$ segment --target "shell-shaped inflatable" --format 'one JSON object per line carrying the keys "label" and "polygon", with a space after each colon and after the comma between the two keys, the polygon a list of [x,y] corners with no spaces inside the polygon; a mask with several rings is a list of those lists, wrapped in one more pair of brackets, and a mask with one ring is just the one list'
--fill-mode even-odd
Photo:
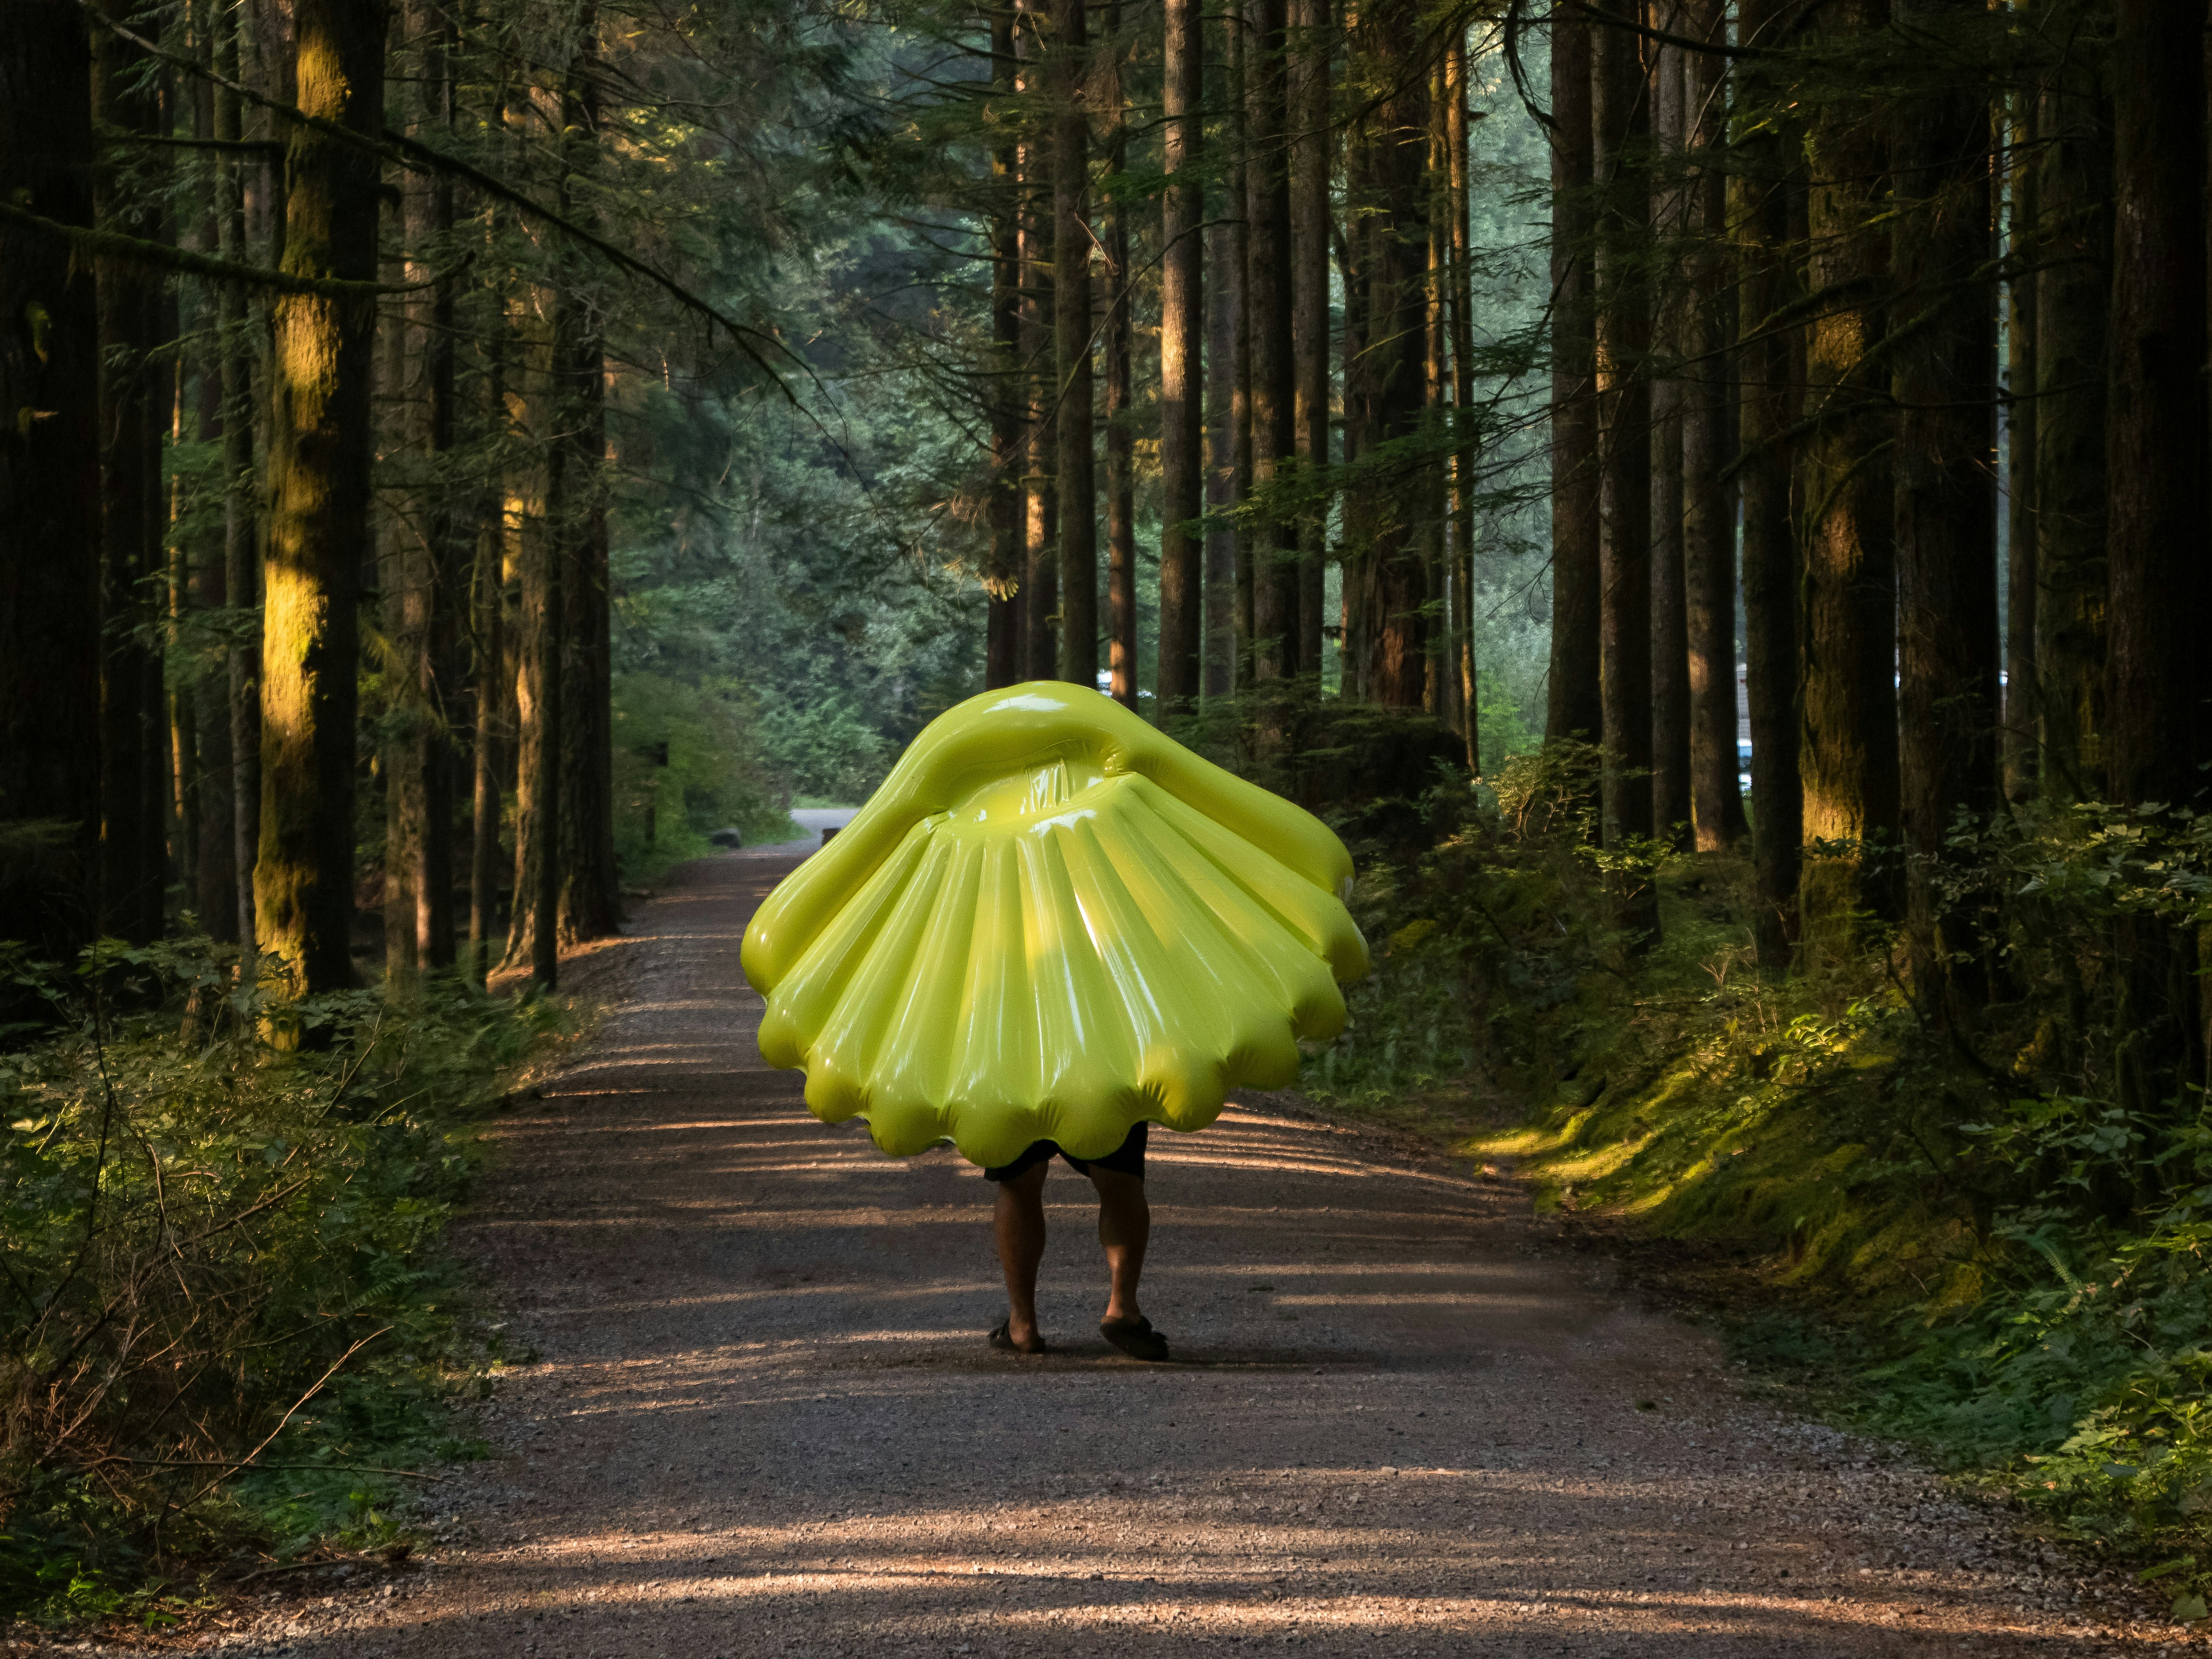
{"label": "shell-shaped inflatable", "polygon": [[882,1151],[907,1157],[948,1138],[972,1163],[1007,1164],[1036,1139],[1051,1139],[1078,1157],[1105,1156],[1143,1119],[1190,1131],[1212,1121],[1231,1087],[1285,1087],[1297,1076],[1298,1039],[1327,1040],[1342,1030],[1346,1008],[1336,985],[1367,971],[1367,948],[1346,908],[1352,866],[1342,843],[1312,815],[1194,755],[1105,696],[1068,683],[1036,682],[969,699],[929,725],[853,822],[772,892],[746,930],[744,972],[768,1001],[759,1046],[775,1066],[805,1068],[809,1109],[827,1122],[863,1117]]}

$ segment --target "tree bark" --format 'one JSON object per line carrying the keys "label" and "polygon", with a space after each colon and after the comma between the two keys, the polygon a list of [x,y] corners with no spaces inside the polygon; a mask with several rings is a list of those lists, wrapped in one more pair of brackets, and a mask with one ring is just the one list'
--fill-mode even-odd
{"label": "tree bark", "polygon": [[[373,302],[286,294],[275,301],[269,524],[265,568],[260,843],[254,881],[260,950],[281,961],[294,992],[314,994],[354,983],[350,950],[359,572],[369,551]],[[287,139],[287,226],[283,269],[295,274],[368,282],[376,275],[380,173],[373,154],[307,126],[293,126]],[[363,0],[298,0],[294,10],[300,108],[366,135],[381,131],[386,9]]]}
{"label": "tree bark", "polygon": [[1448,411],[1449,376],[1446,294],[1449,230],[1449,124],[1444,61],[1440,55],[1429,70],[1428,153],[1425,172],[1426,241],[1424,295],[1423,371],[1425,449],[1419,476],[1419,536],[1425,578],[1426,626],[1424,706],[1444,727],[1457,728],[1456,684],[1447,672],[1452,621],[1447,570],[1449,499]]}
{"label": "tree bark", "polygon": [[[233,934],[248,959],[255,951],[254,872],[259,838],[260,526],[254,479],[254,422],[265,403],[256,395],[248,305],[238,285],[224,284],[218,295],[223,426],[223,556],[225,598],[236,620],[226,665],[232,801],[231,819],[235,910]],[[226,260],[241,261],[247,251],[246,196],[242,164],[234,153],[218,155],[216,163],[218,252]],[[229,8],[215,9],[216,68],[226,82],[240,83],[239,17]],[[215,135],[221,143],[237,143],[244,133],[240,95],[218,84],[214,92]],[[251,981],[255,969],[249,960],[242,963],[241,978]]]}
{"label": "tree bark", "polygon": [[1194,177],[1202,160],[1204,54],[1199,0],[1164,0],[1163,164],[1167,178],[1162,211],[1160,375],[1162,527],[1156,717],[1186,712],[1200,695],[1205,668],[1203,538],[1194,528],[1204,510],[1203,331],[1205,316],[1203,185]]}
{"label": "tree bark", "polygon": [[[1023,673],[1026,679],[1049,679],[1059,674],[1058,631],[1060,618],[1056,456],[1055,292],[1052,267],[1052,229],[1044,204],[1052,201],[1051,148],[1032,135],[1020,146],[1021,350],[1026,371],[1027,482],[1024,505],[1024,593],[1021,619]],[[1034,8],[1024,8],[1030,27],[1017,30],[1018,90],[1033,93],[1040,84],[1035,44],[1039,25]]]}
{"label": "tree bark", "polygon": [[[1384,89],[1376,110],[1359,130],[1364,208],[1362,278],[1366,292],[1361,394],[1362,452],[1415,436],[1423,415],[1427,228],[1424,172],[1429,137],[1429,83],[1414,59],[1421,30],[1409,0],[1382,0],[1363,9],[1353,26],[1354,51],[1370,84]],[[1347,504],[1348,538],[1361,568],[1362,638],[1347,645],[1365,653],[1358,676],[1363,695],[1372,702],[1404,708],[1421,708],[1426,689],[1428,586],[1415,513],[1414,465],[1368,469]]]}
{"label": "tree bark", "polygon": [[991,550],[984,584],[987,597],[986,688],[1002,689],[1021,679],[1020,644],[1023,510],[1022,473],[1024,400],[1018,392],[1022,373],[1019,353],[1020,282],[1018,148],[1013,138],[1018,115],[1011,98],[1014,87],[1014,13],[1007,8],[992,14],[993,124],[1000,139],[992,148],[992,374],[987,396],[992,441],[992,464],[988,510]]}
{"label": "tree bark", "polygon": [[1209,231],[1209,262],[1217,276],[1207,292],[1206,393],[1207,409],[1206,492],[1208,522],[1205,535],[1204,695],[1210,700],[1230,696],[1235,683],[1237,644],[1237,533],[1229,518],[1237,502],[1237,343],[1242,333],[1242,278],[1237,261],[1237,237],[1230,224],[1217,222]]}
{"label": "tree bark", "polygon": [[[1691,822],[1689,670],[1684,548],[1684,386],[1678,365],[1683,354],[1683,313],[1691,301],[1677,275],[1683,259],[1675,258],[1656,288],[1653,310],[1655,369],[1651,377],[1650,486],[1650,618],[1653,820],[1650,834],[1675,845]],[[1658,246],[1687,251],[1689,196],[1681,182],[1686,109],[1684,52],[1674,46],[1652,48],[1652,120],[1655,173],[1651,201]]]}
{"label": "tree bark", "polygon": [[[505,637],[507,527],[503,490],[485,490],[477,522],[472,588],[473,719],[470,931],[466,971],[471,981],[483,985],[490,974],[498,917],[498,880],[503,797],[499,762],[509,714]],[[496,432],[507,421],[504,341],[495,334],[487,354],[484,409],[488,427]]]}
{"label": "tree bark", "polygon": [[[100,768],[100,811],[98,910],[100,932],[143,945],[161,932],[164,893],[157,876],[161,822],[147,797],[146,780],[160,740],[145,702],[149,673],[159,671],[146,642],[152,634],[145,582],[156,568],[148,556],[160,538],[158,366],[155,361],[159,283],[142,266],[111,256],[94,260],[99,318],[102,629]],[[91,86],[95,119],[108,133],[149,135],[157,131],[157,101],[143,81],[145,53],[104,29],[94,28]],[[101,228],[144,237],[158,233],[137,217],[120,185],[127,156],[118,149],[101,156],[93,173],[95,221]],[[122,0],[111,0],[110,11],[121,18]]]}
{"label": "tree bark", "polygon": [[547,991],[558,987],[560,878],[559,831],[564,701],[559,690],[564,635],[563,583],[568,566],[549,506],[555,494],[550,475],[558,454],[556,374],[550,373],[542,325],[520,340],[521,381],[533,446],[543,458],[544,478],[531,480],[537,499],[521,501],[517,551],[520,606],[514,716],[519,751],[515,811],[514,899],[505,967],[526,969],[533,981]]}
{"label": "tree bark", "polygon": [[1468,69],[1465,29],[1455,29],[1447,46],[1446,68],[1449,231],[1448,293],[1453,376],[1452,402],[1455,422],[1450,532],[1455,601],[1453,672],[1456,679],[1467,764],[1471,773],[1481,773],[1479,687],[1474,638],[1474,467],[1472,259],[1468,167],[1469,136]]}
{"label": "tree bark", "polygon": [[[2108,646],[2106,668],[2104,771],[2112,799],[2139,810],[2199,804],[2211,750],[2203,632],[2209,583],[2203,555],[2207,426],[2203,377],[2207,340],[2204,9],[2177,0],[2116,0],[2113,63],[2115,184],[2107,471]],[[2115,951],[2120,981],[2115,1018],[2118,1105],[2193,1119],[2197,1109],[2188,1089],[2204,1081],[2197,927],[2140,913],[2119,919]]]}
{"label": "tree bark", "polygon": [[1240,694],[1251,689],[1255,670],[1255,537],[1247,514],[1254,477],[1253,370],[1253,300],[1249,278],[1251,157],[1247,88],[1251,54],[1249,22],[1241,10],[1223,15],[1227,72],[1225,95],[1231,156],[1225,184],[1233,266],[1226,274],[1234,289],[1231,442],[1232,479],[1230,503],[1238,512],[1233,534],[1234,570],[1232,685]]}
{"label": "tree bark", "polygon": [[[447,466],[457,441],[457,336],[453,278],[441,269],[449,261],[456,209],[451,176],[439,173],[409,190],[409,283],[423,285],[410,304],[420,338],[423,370],[414,449],[426,474],[427,497],[417,517],[425,538],[422,574],[412,601],[421,613],[409,619],[422,641],[415,696],[423,715],[420,747],[422,823],[414,842],[414,927],[416,961],[428,971],[450,968],[455,961],[453,838],[459,679],[457,604],[473,541]],[[423,131],[451,127],[453,121],[455,27],[448,10],[429,0],[410,0],[410,30],[422,58],[418,119]]]}
{"label": "tree bark", "polygon": [[[1311,476],[1324,473],[1329,464],[1330,355],[1331,9],[1329,0],[1292,0],[1289,45],[1293,71],[1290,80],[1292,177],[1290,224],[1295,443],[1301,466]],[[1309,486],[1309,498],[1298,516],[1295,639],[1285,650],[1300,674],[1318,674],[1322,665],[1322,635],[1329,495]]]}
{"label": "tree bark", "polygon": [[[1886,321],[1879,295],[1887,280],[1887,237],[1877,221],[1887,161],[1873,112],[1863,99],[1836,95],[1815,108],[1808,125],[1810,283],[1814,294],[1833,296],[1808,326],[1806,377],[1810,432],[1799,449],[1805,551],[1802,767],[1808,855],[1800,883],[1807,936],[1840,947],[1856,939],[1858,917],[1896,915],[1895,844],[1899,826],[1898,740],[1894,684],[1896,593],[1887,388],[1880,352]],[[1871,37],[1887,22],[1887,0],[1826,0],[1812,27],[1839,47]]]}
{"label": "tree bark", "polygon": [[[1600,672],[1603,749],[1602,828],[1608,848],[1650,834],[1653,826],[1651,672],[1650,383],[1648,375],[1651,301],[1643,263],[1650,213],[1650,175],[1641,163],[1650,137],[1651,106],[1638,38],[1625,27],[1600,27],[1594,46],[1593,97],[1594,164],[1602,203],[1596,233],[1596,387],[1599,413]],[[1647,882],[1623,887],[1622,925],[1646,939],[1656,928],[1656,899]]]}
{"label": "tree bark", "polygon": [[[100,753],[102,651],[99,305],[94,277],[61,240],[8,235],[0,258],[0,409],[40,410],[37,421],[0,422],[0,939],[22,941],[42,957],[68,962],[94,933],[100,805],[99,772],[87,759]],[[34,0],[15,7],[0,37],[0,154],[9,157],[9,187],[27,210],[62,224],[91,226],[94,143],[88,88],[91,62],[83,13],[64,0]],[[0,993],[0,1008],[15,1006],[14,994]]]}
{"label": "tree bark", "polygon": [[[1721,252],[1727,228],[1723,59],[1692,52],[1685,58],[1689,257],[1685,264],[1688,290],[1683,313],[1682,427],[1683,543],[1689,712],[1690,814],[1697,851],[1712,854],[1733,846],[1747,833],[1737,754],[1735,506],[1722,473],[1728,462],[1727,371],[1722,355],[1727,334],[1726,272]],[[1690,14],[1686,30],[1700,40],[1719,40],[1725,32],[1726,9],[1714,0],[1700,0]]]}
{"label": "tree bark", "polygon": [[[1962,810],[1982,818],[1997,805],[2000,660],[1995,439],[1997,293],[1988,271],[1994,251],[1990,175],[1990,107],[1986,96],[1948,86],[1907,99],[1898,123],[1893,190],[1892,265],[1899,315],[1911,322],[1891,356],[1891,389],[1898,407],[1894,500],[1898,589],[1900,819],[1906,858],[1907,911],[1917,983],[1926,1005],[1966,1014],[1986,998],[1987,974],[1976,915],[1944,908],[1942,866],[1954,861],[1945,843],[1954,817]],[[1923,38],[1948,35],[1962,19],[1962,0],[1899,0],[1900,21]]]}
{"label": "tree bark", "polygon": [[1551,476],[1552,623],[1546,725],[1547,738],[1598,741],[1602,724],[1600,693],[1598,420],[1595,377],[1593,45],[1591,23],[1583,13],[1559,8],[1553,13],[1550,98],[1556,126],[1551,136],[1552,227],[1549,246],[1552,301]]}
{"label": "tree bark", "polygon": [[[1759,968],[1771,975],[1788,969],[1798,939],[1802,805],[1800,771],[1799,551],[1792,520],[1790,433],[1801,399],[1795,369],[1796,330],[1769,320],[1796,297],[1788,252],[1792,229],[1792,195],[1800,188],[1791,155],[1801,136],[1782,109],[1778,76],[1753,59],[1744,67],[1739,100],[1762,118],[1741,147],[1733,219],[1741,228],[1739,329],[1733,369],[1741,390],[1739,409],[1743,593],[1753,826],[1754,940]],[[1745,0],[1739,11],[1739,40],[1771,47],[1784,44],[1784,0]]]}
{"label": "tree bark", "polygon": [[1293,356],[1294,289],[1290,223],[1285,0],[1251,0],[1245,10],[1244,66],[1247,326],[1250,353],[1250,487],[1255,507],[1251,526],[1252,598],[1251,647],[1255,681],[1273,681],[1297,673],[1297,520],[1280,506],[1280,495],[1297,453],[1296,386]]}
{"label": "tree bark", "polygon": [[2038,599],[2036,454],[2039,410],[2036,398],[2037,278],[2029,270],[2037,257],[2038,95],[2033,88],[2015,92],[2011,100],[2008,167],[2010,197],[2007,254],[2014,271],[2007,283],[2005,399],[2001,406],[2006,429],[2007,588],[2002,746],[2004,794],[2013,803],[2024,803],[2034,796],[2039,775],[2040,696],[2036,649]]}
{"label": "tree bark", "polygon": [[1049,57],[1053,117],[1054,281],[1056,380],[1052,393],[1055,410],[1061,678],[1095,686],[1098,664],[1097,569],[1091,258],[1093,240],[1087,223],[1090,89],[1086,84],[1089,49],[1085,0],[1051,0],[1052,33]]}
{"label": "tree bark", "polygon": [[[1108,665],[1111,696],[1133,711],[1138,706],[1138,635],[1132,415],[1132,279],[1128,212],[1117,194],[1110,200],[1106,243],[1109,287],[1105,343],[1106,486],[1108,547]],[[1127,45],[1121,39],[1121,0],[1109,0],[1107,10],[1108,49],[1099,77],[1100,99],[1109,125],[1108,173],[1118,182],[1127,166],[1127,131],[1121,68]]]}
{"label": "tree bark", "polygon": [[[2100,738],[2104,724],[2106,581],[2107,330],[2112,293],[2111,110],[2100,89],[2099,67],[2068,59],[2057,65],[2039,101],[2041,161],[2036,174],[2035,424],[2036,642],[2042,787],[2052,799],[2099,799],[2106,789]],[[2053,20],[2063,33],[2081,22],[2072,6]]]}

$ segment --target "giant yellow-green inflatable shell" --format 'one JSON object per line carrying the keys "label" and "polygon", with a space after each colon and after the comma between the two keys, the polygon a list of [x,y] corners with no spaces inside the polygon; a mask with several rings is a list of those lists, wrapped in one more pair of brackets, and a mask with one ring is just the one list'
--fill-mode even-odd
{"label": "giant yellow-green inflatable shell", "polygon": [[1035,1140],[1051,1138],[1076,1156],[1105,1156],[1143,1119],[1190,1131],[1212,1121],[1231,1087],[1285,1087],[1296,1079],[1298,1039],[1327,1040],[1342,1030],[1346,1009],[1336,983],[1365,973],[1368,951],[1346,908],[1352,864],[1340,841],[1312,815],[1192,754],[1103,695],[1066,683],[1036,682],[970,699],[930,724],[853,823],[771,893],[746,930],[742,966],[768,1001],[759,1046],[774,1065],[805,1069],[807,1104],[824,1121],[864,1117],[884,1152],[909,1156],[949,1137],[965,1158],[985,1167],[1010,1162]]}

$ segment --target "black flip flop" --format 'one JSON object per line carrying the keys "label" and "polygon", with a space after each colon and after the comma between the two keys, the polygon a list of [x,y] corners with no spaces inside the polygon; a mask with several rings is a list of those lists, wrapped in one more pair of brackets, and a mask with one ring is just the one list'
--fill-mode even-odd
{"label": "black flip flop", "polygon": [[992,1348],[1001,1352],[1025,1355],[1037,1355],[1051,1352],[1050,1346],[1041,1339],[1035,1348],[1024,1348],[1016,1344],[1010,1336],[1010,1321],[1004,1321],[988,1334],[988,1340]]}
{"label": "black flip flop", "polygon": [[1133,1321],[1103,1321],[1099,1328],[1102,1335],[1113,1346],[1133,1358],[1154,1364],[1169,1358],[1169,1346],[1166,1339],[1152,1327],[1148,1318],[1140,1317]]}

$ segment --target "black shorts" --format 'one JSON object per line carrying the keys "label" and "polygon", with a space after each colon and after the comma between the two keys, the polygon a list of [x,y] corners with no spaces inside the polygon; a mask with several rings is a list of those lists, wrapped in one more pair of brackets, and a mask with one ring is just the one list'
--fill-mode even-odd
{"label": "black shorts", "polygon": [[1006,1165],[985,1169],[984,1175],[988,1181],[1002,1182],[1019,1176],[1057,1154],[1079,1173],[1087,1173],[1094,1167],[1143,1178],[1148,1123],[1141,1121],[1133,1125],[1120,1148],[1101,1158],[1082,1159],[1067,1153],[1050,1139],[1033,1142],[1016,1160]]}

